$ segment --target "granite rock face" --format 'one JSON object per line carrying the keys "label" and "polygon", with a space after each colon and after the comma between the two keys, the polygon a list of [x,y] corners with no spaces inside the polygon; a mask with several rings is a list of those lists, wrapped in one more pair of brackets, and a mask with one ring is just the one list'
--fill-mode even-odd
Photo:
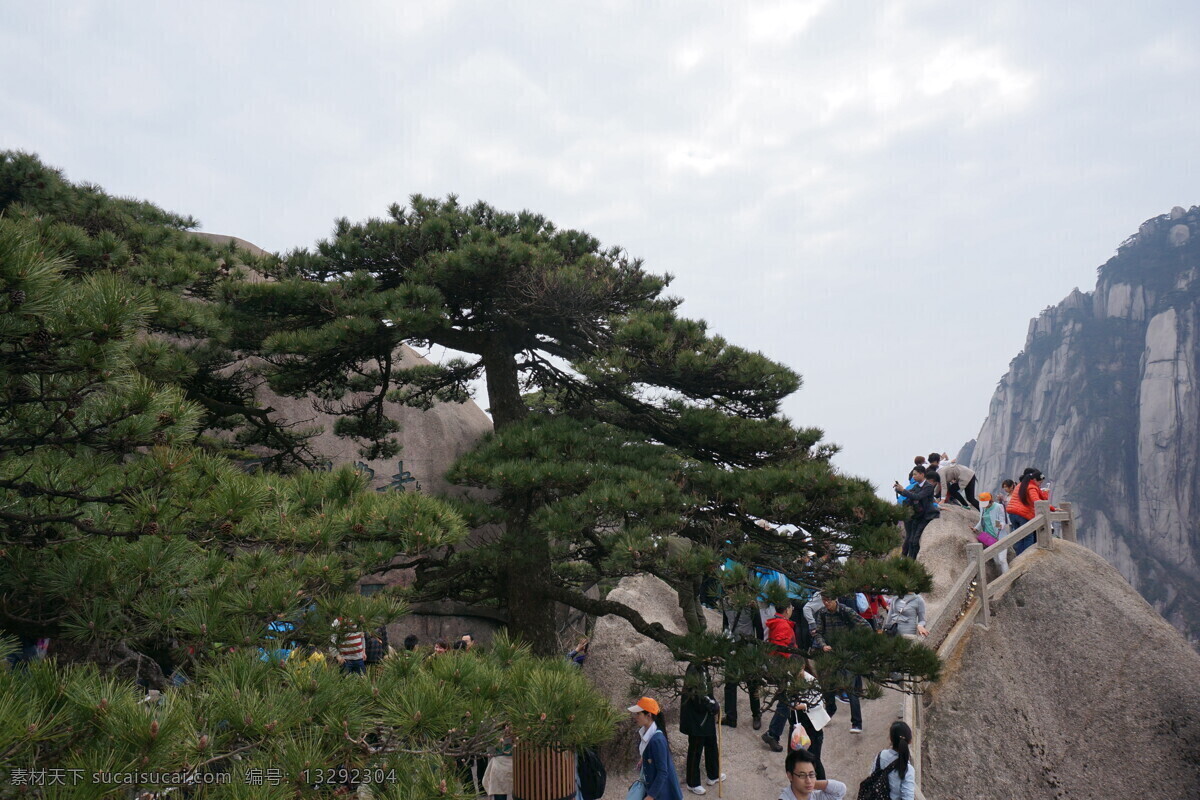
{"label": "granite rock face", "polygon": [[1153,796],[1183,800],[1200,795],[1200,656],[1097,555],[1068,542],[1057,542],[1053,551],[1030,550],[1019,558],[1036,560],[992,608],[989,629],[974,628],[959,652],[946,659],[943,680],[930,692],[925,731],[923,793],[930,800],[964,800],[968,798],[1094,798]]}
{"label": "granite rock face", "polygon": [[1073,501],[1080,515],[1080,541],[1114,566],[1161,613],[1196,646],[1200,640],[1200,276],[1200,207],[1179,209],[1146,222],[1101,269],[1093,292],[1075,291],[1031,321],[1025,345],[998,386],[979,436],[959,453],[979,473],[981,490],[995,491],[1005,477],[1016,478],[1027,465],[1040,468],[1050,479],[1052,498]]}

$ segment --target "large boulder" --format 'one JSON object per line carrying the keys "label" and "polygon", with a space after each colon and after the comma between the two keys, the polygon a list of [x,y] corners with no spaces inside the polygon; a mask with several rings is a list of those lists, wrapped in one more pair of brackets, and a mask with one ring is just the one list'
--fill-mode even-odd
{"label": "large boulder", "polygon": [[1179,799],[1200,797],[1200,656],[1105,560],[1082,546],[1056,540],[1053,551],[1028,550],[1029,569],[993,607],[988,630],[975,627],[959,652],[947,661],[944,677],[931,694],[925,734],[924,793],[929,800],[978,797],[1081,798],[1152,796]]}
{"label": "large boulder", "polygon": [[[584,672],[604,695],[623,713],[637,698],[630,672],[635,663],[642,662],[646,668],[658,672],[682,675],[687,665],[677,663],[667,647],[640,634],[624,619],[612,615],[598,618],[594,627]],[[636,609],[649,623],[659,623],[672,633],[684,633],[686,627],[676,591],[657,577],[642,574],[622,579],[606,598]],[[613,740],[602,750],[601,755],[610,773],[619,774],[634,768],[637,757],[637,743],[632,720],[622,724]],[[673,753],[681,764],[686,755],[686,737],[678,733],[679,705],[676,698],[656,697],[664,708],[668,728],[667,732]],[[721,624],[719,615],[706,609],[707,624],[718,630]]]}

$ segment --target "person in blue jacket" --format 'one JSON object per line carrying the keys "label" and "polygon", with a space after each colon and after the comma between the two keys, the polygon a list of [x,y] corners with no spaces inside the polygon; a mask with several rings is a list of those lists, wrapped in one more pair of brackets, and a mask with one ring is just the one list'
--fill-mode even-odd
{"label": "person in blue jacket", "polygon": [[634,722],[638,727],[641,762],[640,770],[645,789],[646,800],[682,800],[682,791],[671,756],[665,732],[665,721],[659,703],[651,697],[643,697],[627,710],[634,714]]}

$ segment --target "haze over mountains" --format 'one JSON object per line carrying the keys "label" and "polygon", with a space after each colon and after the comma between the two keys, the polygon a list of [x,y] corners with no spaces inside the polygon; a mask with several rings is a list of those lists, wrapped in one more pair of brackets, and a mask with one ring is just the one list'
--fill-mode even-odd
{"label": "haze over mountains", "polygon": [[989,488],[1033,465],[1045,471],[1054,498],[1074,500],[1081,516],[1080,541],[1119,569],[1134,587],[1196,646],[1200,641],[1200,332],[1200,207],[1178,208],[1145,222],[1100,269],[1094,291],[1075,291],[1031,321],[1025,346],[997,387],[979,437],[965,445],[958,456],[977,470],[981,487]]}

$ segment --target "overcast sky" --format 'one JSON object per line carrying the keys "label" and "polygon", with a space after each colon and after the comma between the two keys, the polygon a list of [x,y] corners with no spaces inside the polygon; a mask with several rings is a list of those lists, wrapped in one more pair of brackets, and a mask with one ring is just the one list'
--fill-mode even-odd
{"label": "overcast sky", "polygon": [[1022,346],[1029,319],[1076,287],[1092,289],[1096,269],[1145,218],[1199,203],[1200,6],[1177,2],[940,2],[929,0],[846,2],[399,2],[5,2],[0,35],[0,147],[33,151],[68,175],[199,218],[204,230],[236,235],[274,251],[310,245],[330,232],[334,218],[364,219],[415,193],[482,199],[505,210],[532,209],[642,257],[651,271],[673,273],[685,315],[707,319],[713,331],[792,366],[806,381],[785,409],[798,424],[818,426],[844,448],[836,463],[883,486],[906,473],[913,454],[956,449],[978,432],[996,384]]}

